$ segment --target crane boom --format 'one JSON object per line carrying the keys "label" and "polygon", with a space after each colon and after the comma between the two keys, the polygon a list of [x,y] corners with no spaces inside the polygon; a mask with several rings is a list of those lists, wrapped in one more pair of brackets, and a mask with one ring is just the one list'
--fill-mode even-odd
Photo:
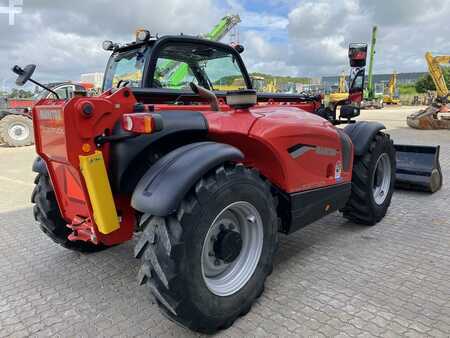
{"label": "crane boom", "polygon": [[213,41],[219,41],[231,30],[239,23],[241,22],[240,16],[236,14],[234,15],[228,15],[222,18],[214,27],[207,35],[206,33],[206,38]]}
{"label": "crane boom", "polygon": [[368,84],[367,88],[368,94],[368,100],[373,100],[375,97],[375,90],[373,82],[373,68],[375,52],[375,48],[377,36],[377,26],[374,26],[372,30],[372,34],[370,52],[370,56],[368,74]]}
{"label": "crane boom", "polygon": [[[160,74],[163,76],[169,73],[168,82],[171,87],[176,87],[182,85],[182,81],[187,77],[189,71],[188,69],[188,65],[173,61],[169,61],[161,67]],[[219,41],[231,30],[239,23],[241,22],[240,16],[236,14],[234,15],[228,15],[223,17],[214,27],[211,31],[204,36],[204,38],[214,41]]]}

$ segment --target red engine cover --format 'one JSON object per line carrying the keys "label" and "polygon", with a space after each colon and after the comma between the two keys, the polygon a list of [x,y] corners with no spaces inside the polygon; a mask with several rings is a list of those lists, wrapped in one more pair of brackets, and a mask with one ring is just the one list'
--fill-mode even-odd
{"label": "red engine cover", "polygon": [[256,168],[273,183],[284,191],[290,193],[342,183],[351,181],[351,169],[346,172],[342,170],[342,150],[339,133],[331,123],[320,117],[297,108],[277,106],[279,107],[257,107],[250,110],[239,110],[227,112],[204,112],[209,124],[209,131],[212,138],[218,141],[234,145],[245,153],[245,164]]}

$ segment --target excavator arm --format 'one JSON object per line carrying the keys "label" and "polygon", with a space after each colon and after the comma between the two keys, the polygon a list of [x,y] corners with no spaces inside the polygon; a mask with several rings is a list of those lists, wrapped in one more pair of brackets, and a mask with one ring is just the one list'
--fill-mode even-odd
{"label": "excavator arm", "polygon": [[425,57],[429,71],[429,73],[435,85],[437,93],[437,97],[432,104],[425,109],[412,114],[407,117],[407,123],[410,127],[418,129],[450,129],[450,121],[448,101],[449,92],[445,81],[444,74],[440,66],[442,64],[450,64],[450,55],[433,56],[430,52],[426,52]]}
{"label": "excavator arm", "polygon": [[442,64],[450,64],[450,55],[434,56],[429,52],[425,53],[425,57],[428,67],[429,73],[435,85],[437,92],[437,96],[441,102],[447,102],[447,98],[449,94],[442,69],[440,66]]}

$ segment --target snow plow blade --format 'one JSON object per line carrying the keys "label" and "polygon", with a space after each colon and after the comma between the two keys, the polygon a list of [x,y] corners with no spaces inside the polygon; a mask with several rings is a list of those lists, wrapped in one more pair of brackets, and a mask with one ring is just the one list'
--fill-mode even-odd
{"label": "snow plow blade", "polygon": [[401,189],[425,191],[433,193],[437,191],[441,188],[443,180],[442,173],[439,161],[439,156],[440,146],[425,146],[403,145],[395,145],[396,151],[396,187]]}

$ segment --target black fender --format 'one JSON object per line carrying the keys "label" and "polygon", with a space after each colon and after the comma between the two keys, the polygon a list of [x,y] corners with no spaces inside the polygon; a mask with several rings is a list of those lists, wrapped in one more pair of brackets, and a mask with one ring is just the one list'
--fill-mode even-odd
{"label": "black fender", "polygon": [[[154,147],[157,142],[177,135],[178,140],[183,140],[188,139],[191,134],[196,135],[197,141],[200,139],[204,140],[208,130],[208,126],[206,120],[201,112],[191,111],[161,111],[160,113],[164,126],[163,130],[150,134],[145,134],[120,142],[115,142],[111,143],[110,154],[111,161],[109,169],[109,176],[113,192],[125,194],[131,194],[136,186],[139,177],[143,174],[141,170],[132,171],[138,167],[140,161],[145,161],[141,156],[146,150]],[[128,134],[122,128],[120,123],[117,123],[113,130],[113,134],[118,136]]]}
{"label": "black fender", "polygon": [[379,131],[387,128],[382,124],[378,122],[373,122],[361,121],[349,125],[344,128],[344,132],[349,136],[354,146],[354,156],[360,156],[366,153],[370,144],[372,140]]}
{"label": "black fender", "polygon": [[38,173],[43,174],[47,174],[47,170],[46,163],[42,160],[43,159],[39,156],[35,158],[35,159],[32,166],[32,171]]}
{"label": "black fender", "polygon": [[135,210],[145,213],[149,213],[156,216],[166,216],[176,211],[180,203],[187,193],[200,178],[212,169],[227,161],[238,161],[244,158],[243,153],[238,149],[232,146],[225,144],[213,142],[196,142],[180,147],[165,155],[154,164],[139,181],[132,195],[131,204]]}

